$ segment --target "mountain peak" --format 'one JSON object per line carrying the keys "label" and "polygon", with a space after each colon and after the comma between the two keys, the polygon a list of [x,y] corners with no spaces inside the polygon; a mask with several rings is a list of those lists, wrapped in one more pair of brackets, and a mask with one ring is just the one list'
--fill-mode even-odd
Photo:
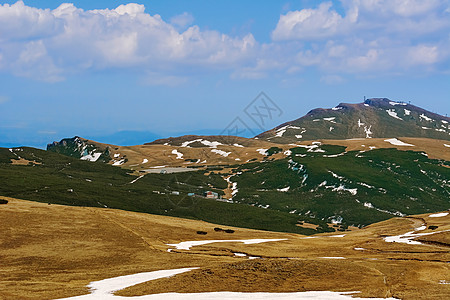
{"label": "mountain peak", "polygon": [[303,117],[280,125],[257,136],[258,138],[278,143],[293,143],[303,140],[326,139],[376,138],[407,137],[422,137],[446,140],[450,140],[450,118],[431,112],[403,101],[396,101],[386,98],[370,98],[361,103],[342,103],[330,109],[318,108],[311,110]]}

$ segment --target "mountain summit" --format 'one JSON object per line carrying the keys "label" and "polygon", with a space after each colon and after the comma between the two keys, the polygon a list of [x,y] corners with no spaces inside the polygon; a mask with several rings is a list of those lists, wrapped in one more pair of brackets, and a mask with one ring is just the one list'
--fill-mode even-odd
{"label": "mountain summit", "polygon": [[324,139],[380,138],[403,137],[421,137],[445,140],[450,140],[450,118],[423,109],[405,102],[399,102],[384,98],[372,98],[358,104],[341,103],[336,107],[329,109],[313,109],[301,118],[282,124],[257,136],[257,138],[279,143],[291,143],[303,140]]}

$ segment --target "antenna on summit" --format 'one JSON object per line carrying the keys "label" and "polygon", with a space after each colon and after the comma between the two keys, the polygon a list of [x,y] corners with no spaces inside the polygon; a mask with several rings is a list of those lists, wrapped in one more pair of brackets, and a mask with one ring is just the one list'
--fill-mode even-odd
{"label": "antenna on summit", "polygon": [[364,96],[364,103],[366,100],[366,96]]}

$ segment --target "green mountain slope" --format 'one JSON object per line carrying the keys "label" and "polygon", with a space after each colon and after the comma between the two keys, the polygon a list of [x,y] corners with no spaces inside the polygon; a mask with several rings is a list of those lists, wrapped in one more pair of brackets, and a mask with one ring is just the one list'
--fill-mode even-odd
{"label": "green mountain slope", "polygon": [[291,143],[303,140],[326,139],[376,138],[395,137],[422,137],[445,140],[450,140],[450,118],[439,115],[407,103],[395,102],[385,98],[373,98],[359,104],[352,104],[342,103],[331,109],[315,109],[299,119],[282,124],[257,136],[257,138],[279,143]]}
{"label": "green mountain slope", "polygon": [[[258,229],[313,234],[313,230],[300,228],[296,225],[299,217],[283,212],[266,210],[242,204],[232,204],[201,197],[190,197],[188,193],[202,195],[204,191],[210,190],[222,194],[227,184],[218,174],[209,174],[210,170],[197,171],[175,174],[148,174],[142,177],[129,174],[130,171],[103,163],[86,161],[52,152],[32,148],[22,147],[8,149],[0,147],[0,195],[42,202],[77,206],[100,207],[106,207],[141,212],[197,219],[225,225]],[[22,165],[15,164],[20,161]]]}
{"label": "green mountain slope", "polygon": [[283,159],[243,165],[234,170],[235,175],[230,178],[235,190],[233,200],[238,202],[296,214],[310,222],[311,218],[333,223],[341,224],[345,228],[349,225],[362,226],[395,216],[400,216],[448,209],[450,205],[450,162],[429,159],[424,153],[391,149],[345,152],[345,147],[315,144],[309,146],[292,148],[290,157]]}

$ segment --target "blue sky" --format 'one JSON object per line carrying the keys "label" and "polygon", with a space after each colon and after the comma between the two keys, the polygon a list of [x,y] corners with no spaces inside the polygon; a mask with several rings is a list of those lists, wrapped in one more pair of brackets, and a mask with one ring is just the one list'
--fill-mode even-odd
{"label": "blue sky", "polygon": [[[266,129],[299,117],[316,107],[333,107],[341,102],[361,102],[364,97],[386,97],[396,100],[410,101],[416,105],[444,115],[450,113],[450,3],[446,0],[380,0],[304,1],[198,0],[188,1],[176,0],[130,2],[124,1],[73,1],[71,5],[58,1],[0,1],[0,146],[26,145],[44,147],[47,142],[76,135],[108,142],[120,141],[114,134],[120,131],[148,132],[148,139],[192,133],[219,134],[236,116],[245,119],[244,108],[263,90],[284,112],[265,125]],[[250,121],[246,121],[251,128],[258,127]]]}

